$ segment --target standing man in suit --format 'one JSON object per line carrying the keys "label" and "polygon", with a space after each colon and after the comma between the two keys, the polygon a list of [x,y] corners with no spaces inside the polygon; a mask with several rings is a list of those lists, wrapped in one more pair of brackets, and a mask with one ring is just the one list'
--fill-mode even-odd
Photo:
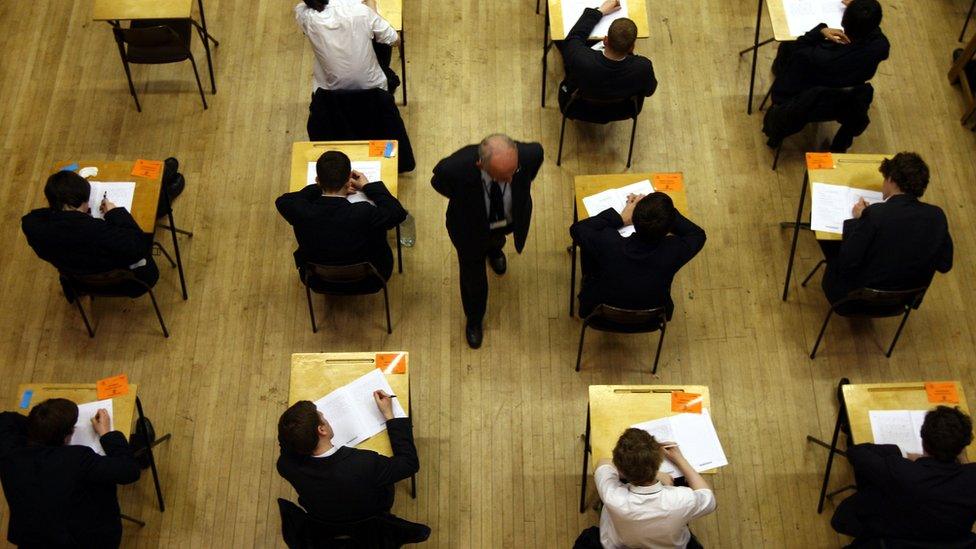
{"label": "standing man in suit", "polygon": [[902,152],[882,162],[879,170],[884,177],[882,188],[884,203],[868,205],[863,199],[853,206],[852,218],[844,222],[842,242],[820,241],[828,265],[821,285],[831,304],[845,297],[850,291],[864,287],[886,290],[899,290],[928,286],[936,270],[946,274],[953,266],[953,245],[944,212],[937,206],[924,203],[919,200],[924,193],[929,181],[929,169],[920,156],[911,152]]}
{"label": "standing man in suit", "polygon": [[[359,172],[352,170],[349,157],[340,151],[326,151],[316,162],[316,184],[307,186],[302,190],[284,194],[275,201],[280,215],[293,226],[298,245],[294,255],[301,279],[305,281],[307,263],[338,265],[370,262],[385,281],[390,278],[393,268],[393,255],[387,240],[387,231],[394,228],[406,218],[407,213],[397,199],[390,194],[382,181],[370,182]],[[369,201],[350,202],[348,196],[361,191]]]}
{"label": "standing man in suit", "polygon": [[504,134],[491,134],[479,144],[464,147],[439,162],[434,168],[431,183],[435,190],[449,199],[446,217],[446,224],[450,238],[458,254],[461,296],[466,318],[466,338],[470,347],[476,349],[481,346],[483,337],[483,319],[487,306],[488,284],[485,266],[486,258],[495,274],[502,275],[507,271],[507,262],[503,250],[507,234],[514,233],[516,252],[521,253],[528,234],[532,209],[530,187],[543,162],[543,150],[541,144],[516,142]]}
{"label": "standing man in suit", "polygon": [[111,420],[106,410],[99,410],[91,420],[106,456],[97,455],[90,447],[68,445],[79,415],[77,404],[64,399],[50,399],[36,405],[26,417],[14,412],[0,412],[0,479],[10,509],[8,541],[23,548],[67,548],[71,547],[116,548],[120,546],[122,531],[121,516],[116,493],[116,485],[133,483],[140,477],[140,468],[124,436],[111,428]]}
{"label": "standing man in suit", "polygon": [[[706,238],[704,230],[683,216],[674,206],[670,197],[664,193],[656,192],[649,195],[630,195],[622,214],[610,208],[597,215],[577,222],[570,229],[571,236],[581,249],[582,286],[579,296],[581,317],[586,318],[598,304],[628,309],[648,309],[665,306],[669,320],[675,308],[669,291],[675,274],[703,248]],[[633,224],[636,233],[626,238],[620,235],[619,228]]]}
{"label": "standing man in suit", "polygon": [[390,512],[394,502],[394,484],[418,472],[420,466],[413,438],[410,418],[394,418],[391,395],[379,390],[372,394],[379,410],[385,419],[393,454],[390,458],[372,451],[332,445],[333,431],[327,420],[311,401],[299,401],[286,410],[279,420],[278,435],[281,451],[277,464],[278,473],[291,484],[299,495],[299,503],[313,517],[324,522],[341,523],[352,522],[380,515],[394,525],[401,543],[418,543],[427,539],[431,528],[394,517]]}
{"label": "standing man in suit", "polygon": [[837,532],[863,540],[885,537],[928,542],[974,540],[972,530],[976,517],[976,464],[967,463],[965,448],[973,441],[972,420],[957,408],[939,406],[926,414],[921,430],[923,454],[903,456],[896,445],[858,444],[847,449],[847,457],[853,468],[858,491],[839,504],[830,523]]}

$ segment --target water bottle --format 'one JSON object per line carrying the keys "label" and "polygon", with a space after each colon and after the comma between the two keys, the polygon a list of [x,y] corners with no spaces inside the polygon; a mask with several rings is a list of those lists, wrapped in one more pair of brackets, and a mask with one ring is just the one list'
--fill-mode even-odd
{"label": "water bottle", "polygon": [[406,218],[400,225],[400,244],[405,247],[413,247],[416,241],[416,226],[415,219],[412,215],[408,213]]}

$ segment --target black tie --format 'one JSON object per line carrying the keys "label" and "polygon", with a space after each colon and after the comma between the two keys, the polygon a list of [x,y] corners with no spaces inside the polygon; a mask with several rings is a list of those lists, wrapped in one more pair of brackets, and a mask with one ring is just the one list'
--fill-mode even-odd
{"label": "black tie", "polygon": [[501,187],[497,181],[492,181],[489,192],[489,201],[490,205],[489,212],[489,223],[493,223],[505,220],[504,204],[503,193]]}

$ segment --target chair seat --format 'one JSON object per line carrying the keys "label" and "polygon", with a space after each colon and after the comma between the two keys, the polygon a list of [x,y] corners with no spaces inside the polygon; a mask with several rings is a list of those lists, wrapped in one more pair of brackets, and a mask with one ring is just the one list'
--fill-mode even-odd
{"label": "chair seat", "polygon": [[126,53],[129,62],[137,64],[162,64],[183,61],[189,59],[191,32],[191,22],[186,19],[167,19],[165,20],[145,20],[133,21],[130,28],[146,28],[160,26],[166,26],[174,30],[180,40],[180,44],[170,44],[163,46],[146,46],[129,44]]}
{"label": "chair seat", "polygon": [[632,97],[595,101],[580,97],[568,104],[564,114],[568,119],[590,123],[601,124],[631,119],[638,115],[639,111],[635,112],[635,105]]}
{"label": "chair seat", "polygon": [[647,333],[656,331],[661,328],[660,322],[655,321],[647,323],[637,324],[621,323],[601,318],[592,318],[587,327],[600,331],[616,333],[627,333],[631,334],[638,333]]}

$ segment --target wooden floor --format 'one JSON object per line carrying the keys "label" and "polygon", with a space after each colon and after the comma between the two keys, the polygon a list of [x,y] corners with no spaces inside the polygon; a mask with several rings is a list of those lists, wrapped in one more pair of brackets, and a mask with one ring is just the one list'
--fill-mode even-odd
{"label": "wooden floor", "polygon": [[[892,57],[879,68],[871,125],[851,152],[919,151],[930,164],[933,178],[926,199],[946,209],[956,247],[956,268],[936,281],[890,360],[882,352],[897,323],[834,321],[817,360],[806,358],[827,305],[816,283],[803,290],[797,284],[819,257],[812,236],[802,235],[790,301],[779,301],[790,240],[778,221],[793,218],[802,172],[802,151],[816,146],[829,134],[810,131],[788,140],[777,173],[760,131],[762,115],[745,113],[750,59],[736,54],[752,42],[755,1],[660,0],[650,6],[651,39],[639,42],[639,52],[651,56],[661,84],[640,118],[633,171],[684,171],[693,218],[709,233],[705,249],[674,281],[675,321],[669,327],[658,379],[648,373],[656,337],[591,335],[580,374],[572,371],[580,322],[568,316],[568,236],[574,175],[624,171],[628,124],[595,127],[568,124],[563,166],[555,167],[560,117],[554,101],[562,64],[551,56],[549,108],[539,108],[542,18],[529,0],[499,2],[408,0],[406,12],[409,105],[403,109],[418,161],[417,170],[400,179],[400,198],[418,220],[418,243],[405,251],[404,273],[391,279],[394,334],[385,336],[379,297],[317,302],[322,330],[313,335],[292,258],[293,235],[272,204],[287,187],[291,142],[304,139],[312,56],[286,2],[207,1],[208,23],[221,44],[215,56],[218,93],[203,112],[188,64],[133,69],[145,112],[134,110],[109,27],[91,20],[91,1],[0,1],[0,216],[0,349],[0,394],[13,409],[16,384],[29,381],[81,382],[124,372],[135,382],[156,428],[174,437],[157,451],[168,508],[156,510],[149,476],[119,491],[124,511],[149,522],[143,530],[125,525],[125,547],[282,547],[276,498],[295,495],[275,471],[277,418],[286,406],[291,352],[410,350],[416,435],[422,464],[416,501],[401,484],[394,512],[433,527],[429,547],[569,547],[580,529],[598,522],[595,511],[576,512],[587,384],[692,383],[711,387],[714,420],[731,463],[712,479],[720,506],[692,528],[708,547],[838,547],[844,542],[814,510],[826,452],[805,443],[805,434],[828,436],[835,417],[834,387],[842,375],[856,382],[957,378],[975,396],[973,323],[976,319],[974,136],[960,127],[961,97],[944,78],[968,2],[961,0],[886,0],[884,28],[892,42]],[[53,269],[33,255],[19,229],[18,217],[43,203],[42,185],[56,160],[159,158],[179,156],[189,185],[175,208],[178,222],[196,233],[182,243],[191,299],[181,301],[177,273],[166,266],[156,291],[173,336],[163,339],[146,300],[98,305],[98,338],[88,339],[77,313],[62,299]],[[443,227],[446,201],[427,184],[435,162],[493,130],[544,143],[548,157],[534,185],[535,216],[524,254],[509,253],[509,274],[491,278],[485,346],[476,352],[465,347],[455,257]],[[757,91],[766,91],[774,48],[761,50]],[[843,463],[834,479],[838,486],[851,475]],[[6,506],[1,507],[0,537],[6,534]]]}

